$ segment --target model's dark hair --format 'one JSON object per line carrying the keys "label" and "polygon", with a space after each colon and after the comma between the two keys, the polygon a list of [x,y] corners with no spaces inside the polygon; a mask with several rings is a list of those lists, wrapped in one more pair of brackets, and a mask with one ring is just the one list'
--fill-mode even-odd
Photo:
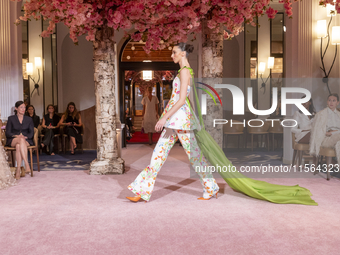
{"label": "model's dark hair", "polygon": [[180,44],[179,42],[176,46],[180,48],[181,50],[186,52],[186,57],[188,57],[190,53],[192,53],[194,49],[194,46],[193,45],[182,42]]}
{"label": "model's dark hair", "polygon": [[337,98],[337,101],[339,101],[339,95],[336,93],[331,93],[327,98],[328,101],[329,97],[333,96]]}
{"label": "model's dark hair", "polygon": [[[308,110],[311,114],[312,115],[307,117],[313,118],[315,116],[316,112],[313,102],[312,98],[309,99],[311,100],[307,101],[311,103],[308,109]],[[307,96],[305,95],[300,98],[304,98]],[[300,113],[303,113],[301,112],[303,111],[299,110]]]}
{"label": "model's dark hair", "polygon": [[[22,101],[17,101],[15,104],[15,108],[17,108],[21,105],[25,103]],[[17,114],[17,110],[14,110],[14,113]]]}

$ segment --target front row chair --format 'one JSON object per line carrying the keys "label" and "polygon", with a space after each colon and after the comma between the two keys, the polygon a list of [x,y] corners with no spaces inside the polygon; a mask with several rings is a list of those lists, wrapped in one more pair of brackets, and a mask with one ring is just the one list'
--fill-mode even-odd
{"label": "front row chair", "polygon": [[[256,135],[262,137],[262,135],[265,135],[267,138],[267,148],[269,152],[269,133],[268,131],[270,123],[266,121],[262,121],[265,123],[261,126],[254,126],[256,127],[247,126],[247,131],[251,136],[251,148],[253,152],[253,139],[254,135]],[[262,123],[261,120],[255,120],[257,121],[252,121],[251,125],[258,125]],[[247,145],[246,143],[246,147],[247,149]],[[262,138],[261,141],[262,143]]]}
{"label": "front row chair", "polygon": [[[68,138],[68,135],[67,134],[63,134],[62,136],[63,140],[62,138],[63,142],[63,152],[65,155],[66,151],[66,142],[68,142],[66,138]],[[81,128],[81,133],[82,138],[84,135],[85,126],[83,122]],[[81,144],[80,145],[82,154],[83,152],[83,145]],[[78,149],[78,144],[77,147]]]}
{"label": "front row chair", "polygon": [[240,145],[240,137],[244,135],[244,128],[243,123],[235,120],[232,120],[233,123],[236,123],[232,125],[234,126],[226,125],[228,124],[223,125],[223,129],[224,139],[223,138],[224,144],[224,148],[227,148],[227,139],[229,135],[237,135],[238,137],[238,149]]}
{"label": "front row chair", "polygon": [[[326,157],[327,173],[327,180],[330,180],[330,169],[329,165],[330,165],[332,161],[332,157],[336,157],[336,154],[335,149],[326,147],[321,147],[319,152],[319,156],[318,156],[314,166],[317,168],[319,163],[320,155],[322,158],[322,156]],[[317,172],[315,168],[314,174],[315,176],[316,172]]]}
{"label": "front row chair", "polygon": [[[283,137],[283,127],[279,121],[273,121],[273,125],[271,126],[270,126],[269,130],[269,134],[272,134],[272,138],[273,144],[272,142],[273,148],[273,152],[275,148],[275,135],[278,135],[279,137]],[[279,140],[277,140],[277,144],[279,148]]]}
{"label": "front row chair", "polygon": [[[302,162],[302,160],[303,152],[308,150],[309,152],[309,144],[305,144],[299,143],[295,141],[296,137],[295,138],[295,133],[292,132],[292,146],[294,151],[293,154],[293,158],[292,163],[293,167],[295,164],[297,168],[298,167],[301,166]],[[296,164],[296,161],[298,161],[298,164]]]}
{"label": "front row chair", "polygon": [[[38,134],[39,132],[37,128],[34,128],[34,139],[33,137],[34,144],[33,146],[29,146],[27,147],[30,153],[31,177],[33,177],[33,150],[35,150],[37,158],[38,172],[40,172],[39,152],[38,139]],[[16,151],[16,148],[10,147],[4,146],[5,151],[9,151],[11,152],[12,164],[13,168],[15,165],[15,160],[13,152]],[[17,164],[21,164],[21,162],[17,162]]]}

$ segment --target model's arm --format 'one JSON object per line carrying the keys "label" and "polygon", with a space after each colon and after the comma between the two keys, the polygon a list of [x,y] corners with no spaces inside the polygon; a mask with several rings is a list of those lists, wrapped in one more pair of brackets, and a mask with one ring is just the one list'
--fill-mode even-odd
{"label": "model's arm", "polygon": [[191,77],[190,72],[187,68],[183,68],[180,72],[180,97],[179,99],[168,112],[164,114],[162,118],[158,121],[155,127],[156,131],[161,131],[167,119],[170,117],[182,107],[185,103],[187,95],[187,90],[190,83],[190,79]]}

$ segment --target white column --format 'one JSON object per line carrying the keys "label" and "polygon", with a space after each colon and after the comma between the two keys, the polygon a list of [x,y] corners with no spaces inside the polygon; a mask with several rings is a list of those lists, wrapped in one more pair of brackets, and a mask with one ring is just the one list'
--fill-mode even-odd
{"label": "white column", "polygon": [[21,42],[21,26],[16,26],[14,23],[19,16],[21,3],[15,3],[8,0],[1,0],[0,3],[0,112],[1,118],[4,119],[13,114],[13,108],[16,101],[23,99],[22,61],[21,58],[22,53]]}

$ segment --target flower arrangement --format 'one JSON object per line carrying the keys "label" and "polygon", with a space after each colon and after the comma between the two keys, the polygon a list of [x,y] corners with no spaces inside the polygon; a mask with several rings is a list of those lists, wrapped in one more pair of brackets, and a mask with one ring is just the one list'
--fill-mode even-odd
{"label": "flower arrangement", "polygon": [[[54,0],[31,0],[24,3],[24,14],[20,19],[26,21],[32,19],[40,19],[49,20],[49,25],[47,29],[42,32],[41,36],[46,37],[53,33],[56,23],[64,23],[69,29],[71,39],[77,44],[79,36],[86,34],[86,39],[90,41],[95,41],[95,36],[97,31],[103,28],[110,28],[114,31],[120,29],[127,30],[133,28],[141,33],[133,33],[130,35],[134,41],[138,41],[142,40],[146,42],[144,49],[147,53],[152,49],[155,50],[162,49],[178,42],[187,40],[190,34],[194,35],[201,30],[201,24],[205,19],[212,33],[220,33],[221,26],[225,27],[224,38],[228,39],[238,35],[243,29],[244,23],[255,25],[254,19],[265,14],[272,20],[277,12],[269,6],[270,0],[165,0]],[[298,0],[280,0],[286,10],[288,16],[292,16],[292,10],[291,3]],[[324,0],[319,3],[331,3],[333,0]],[[340,0],[336,0],[337,9],[339,9]],[[21,22],[17,19],[17,23]]]}

